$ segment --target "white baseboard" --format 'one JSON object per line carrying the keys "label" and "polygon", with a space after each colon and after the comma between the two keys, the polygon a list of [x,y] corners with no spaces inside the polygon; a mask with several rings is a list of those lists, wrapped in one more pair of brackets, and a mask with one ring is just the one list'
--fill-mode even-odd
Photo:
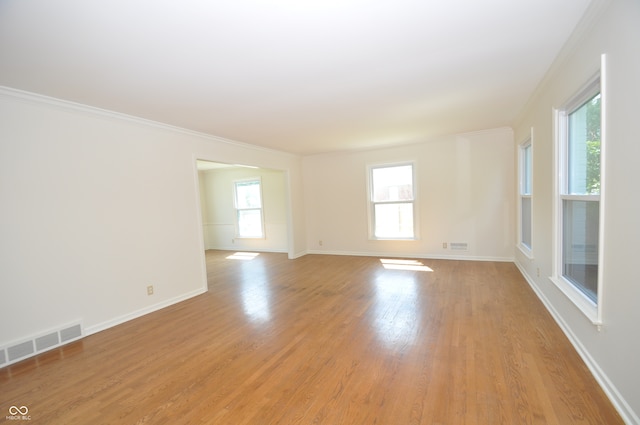
{"label": "white baseboard", "polygon": [[516,262],[514,262],[527,282],[560,327],[587,366],[596,380],[616,409],[626,424],[631,425],[640,425],[640,417],[633,410],[622,396],[617,389],[586,348],[576,336],[571,329],[541,290],[537,286],[532,278],[528,274],[525,269]]}
{"label": "white baseboard", "polygon": [[402,258],[416,258],[423,259],[446,260],[479,261],[511,262],[515,262],[513,257],[493,257],[477,256],[455,255],[440,255],[413,253],[381,252],[367,252],[345,251],[307,250],[307,254],[355,256],[381,257]]}
{"label": "white baseboard", "polygon": [[204,287],[158,303],[112,319],[93,326],[87,327],[85,329],[85,337],[137,318],[161,309],[207,292],[208,288]]}
{"label": "white baseboard", "polygon": [[289,253],[289,259],[293,260],[304,256],[308,254],[308,251],[300,251],[302,252],[293,253]]}
{"label": "white baseboard", "polygon": [[261,248],[239,247],[236,245],[232,245],[224,246],[209,246],[204,249],[207,250],[214,250],[227,251],[254,252],[277,253],[288,253],[287,249],[265,249]]}

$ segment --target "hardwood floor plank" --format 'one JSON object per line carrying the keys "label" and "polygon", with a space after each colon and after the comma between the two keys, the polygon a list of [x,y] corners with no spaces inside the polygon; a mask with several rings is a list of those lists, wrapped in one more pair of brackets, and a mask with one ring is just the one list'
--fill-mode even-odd
{"label": "hardwood floor plank", "polygon": [[619,424],[623,423],[571,345],[513,265],[506,263],[430,260],[382,261],[378,258],[312,255],[289,261],[284,254],[261,253],[250,260],[229,259],[231,252],[207,251],[209,292],[0,370],[0,408],[6,412],[11,405],[27,405],[34,424],[381,424],[562,424]]}

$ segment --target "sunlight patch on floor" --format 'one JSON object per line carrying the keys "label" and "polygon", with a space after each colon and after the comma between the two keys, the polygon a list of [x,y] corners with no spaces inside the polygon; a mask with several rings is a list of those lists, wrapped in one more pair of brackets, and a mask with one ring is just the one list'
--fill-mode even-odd
{"label": "sunlight patch on floor", "polygon": [[258,256],[259,255],[261,255],[259,253],[249,252],[238,252],[226,257],[226,259],[243,260],[252,260]]}
{"label": "sunlight patch on floor", "polygon": [[434,272],[430,267],[424,265],[421,261],[417,260],[386,259],[379,259],[385,269],[400,270],[417,271],[421,271]]}

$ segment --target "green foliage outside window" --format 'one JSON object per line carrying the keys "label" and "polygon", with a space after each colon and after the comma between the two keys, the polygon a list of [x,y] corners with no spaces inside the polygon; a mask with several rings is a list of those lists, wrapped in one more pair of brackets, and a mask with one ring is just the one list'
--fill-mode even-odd
{"label": "green foliage outside window", "polygon": [[587,107],[587,138],[586,142],[587,158],[587,193],[592,194],[596,194],[600,193],[600,185],[601,133],[601,95],[598,94],[584,105]]}

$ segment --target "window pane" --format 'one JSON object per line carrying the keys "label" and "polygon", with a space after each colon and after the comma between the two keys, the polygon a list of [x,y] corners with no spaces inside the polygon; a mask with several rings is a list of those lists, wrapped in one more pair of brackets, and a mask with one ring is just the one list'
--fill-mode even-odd
{"label": "window pane", "polygon": [[532,245],[531,236],[531,198],[523,197],[521,200],[521,227],[522,225],[521,234],[521,239],[522,243],[530,249]]}
{"label": "window pane", "polygon": [[261,208],[260,185],[260,181],[252,181],[250,182],[236,182],[236,196],[237,208],[241,209],[246,208]]}
{"label": "window pane", "polygon": [[373,198],[373,202],[398,201],[408,201],[413,200],[413,165],[404,165],[391,167],[377,168],[372,168]]}
{"label": "window pane", "polygon": [[598,246],[599,230],[599,201],[581,201],[563,200],[563,276],[573,284],[593,301],[597,303]]}
{"label": "window pane", "polygon": [[374,209],[375,219],[375,236],[381,238],[413,238],[413,203],[404,203],[394,204],[390,204],[376,204]]}
{"label": "window pane", "polygon": [[600,147],[601,141],[600,94],[598,94],[570,114],[568,118],[568,194],[574,194],[579,195],[600,193]]}
{"label": "window pane", "polygon": [[239,236],[244,237],[263,237],[262,229],[262,225],[261,210],[257,209],[251,210],[238,210],[238,230]]}
{"label": "window pane", "polygon": [[531,145],[527,145],[527,146],[523,148],[523,168],[522,173],[523,173],[522,177],[523,181],[522,182],[522,194],[527,195],[531,195],[531,178],[532,174],[531,167]]}

